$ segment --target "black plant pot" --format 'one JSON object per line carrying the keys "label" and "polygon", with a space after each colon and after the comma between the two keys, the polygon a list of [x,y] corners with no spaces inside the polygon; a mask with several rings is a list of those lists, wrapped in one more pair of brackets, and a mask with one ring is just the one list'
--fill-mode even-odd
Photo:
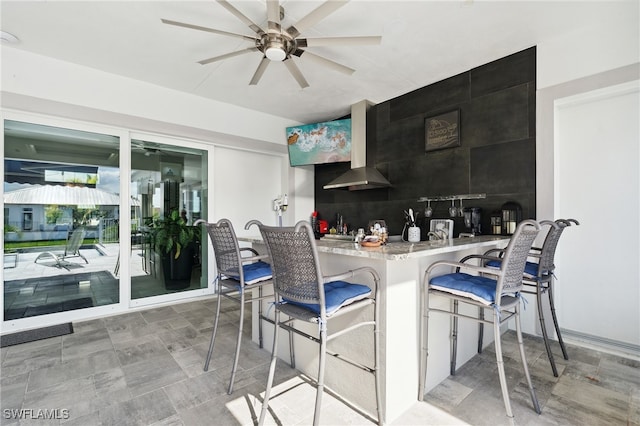
{"label": "black plant pot", "polygon": [[195,244],[190,244],[187,246],[182,248],[180,256],[175,260],[175,249],[162,257],[162,265],[164,276],[165,288],[168,290],[178,290],[187,288],[190,286],[192,273],[194,264],[194,258]]}

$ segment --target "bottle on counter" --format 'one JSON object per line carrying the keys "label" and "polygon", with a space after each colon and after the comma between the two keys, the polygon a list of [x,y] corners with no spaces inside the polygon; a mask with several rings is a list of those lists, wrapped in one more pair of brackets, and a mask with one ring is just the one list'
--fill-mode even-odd
{"label": "bottle on counter", "polygon": [[381,227],[380,230],[380,237],[382,244],[386,244],[388,237],[387,228],[385,227]]}
{"label": "bottle on counter", "polygon": [[313,211],[310,218],[311,225],[315,238],[316,239],[320,239],[320,232],[318,219],[318,215],[317,211]]}

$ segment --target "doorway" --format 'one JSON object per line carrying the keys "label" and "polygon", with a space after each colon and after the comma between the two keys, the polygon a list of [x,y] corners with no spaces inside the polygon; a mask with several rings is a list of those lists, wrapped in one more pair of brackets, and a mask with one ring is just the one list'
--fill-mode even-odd
{"label": "doorway", "polygon": [[[562,333],[573,338],[626,351],[637,351],[640,346],[640,314],[638,310],[640,272],[638,265],[640,246],[638,227],[640,220],[640,177],[638,169],[639,148],[640,82],[636,80],[583,93],[557,100],[555,105],[555,209],[558,218],[573,217],[580,221],[579,227],[567,231],[558,248],[557,259],[558,268],[557,303]],[[603,256],[602,247],[608,252],[607,256]],[[602,241],[601,248],[594,240]]]}
{"label": "doorway", "polygon": [[203,273],[203,249],[201,228],[193,225],[197,220],[206,217],[207,171],[207,151],[178,145],[148,140],[131,139],[131,194],[132,198],[131,223],[132,252],[130,258],[131,284],[131,299],[139,299],[187,291],[207,288],[206,270]]}

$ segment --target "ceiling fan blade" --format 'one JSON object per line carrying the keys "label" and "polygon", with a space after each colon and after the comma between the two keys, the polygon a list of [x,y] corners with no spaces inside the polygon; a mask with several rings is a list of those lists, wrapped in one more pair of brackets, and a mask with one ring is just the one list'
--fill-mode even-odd
{"label": "ceiling fan blade", "polygon": [[333,61],[323,57],[304,50],[299,50],[294,53],[300,57],[304,56],[304,58],[314,61],[319,64],[329,67],[336,71],[349,75],[353,74],[356,70],[346,66]]}
{"label": "ceiling fan blade", "polygon": [[381,43],[382,36],[357,36],[355,37],[329,37],[315,38],[297,39],[298,45],[302,47],[307,46],[311,47],[322,46],[335,46],[350,45],[354,46],[377,45]]}
{"label": "ceiling fan blade", "polygon": [[256,38],[255,37],[238,34],[229,32],[196,25],[170,20],[165,19],[161,19],[162,23],[196,30],[234,37],[240,38],[251,41],[255,42]]}
{"label": "ceiling fan blade", "polygon": [[280,24],[280,6],[278,0],[267,0],[267,16],[268,20],[269,30],[273,30],[279,32],[281,27]]}
{"label": "ceiling fan blade", "polygon": [[264,31],[256,24],[243,14],[237,9],[225,0],[215,0],[231,13],[260,36],[264,35]]}
{"label": "ceiling fan blade", "polygon": [[199,64],[204,65],[214,62],[223,60],[240,55],[259,50],[255,47],[252,47],[241,50],[232,52],[218,56],[199,61],[198,62]]}
{"label": "ceiling fan blade", "polygon": [[297,22],[296,24],[288,28],[287,31],[291,36],[295,38],[305,30],[315,25],[315,24],[346,4],[350,0],[329,0],[324,3]]}
{"label": "ceiling fan blade", "polygon": [[310,86],[302,74],[300,70],[291,58],[289,57],[283,61],[287,68],[294,78],[298,83],[302,89]]}
{"label": "ceiling fan blade", "polygon": [[257,85],[259,81],[264,73],[267,67],[271,61],[267,58],[263,57],[250,82],[249,85]]}

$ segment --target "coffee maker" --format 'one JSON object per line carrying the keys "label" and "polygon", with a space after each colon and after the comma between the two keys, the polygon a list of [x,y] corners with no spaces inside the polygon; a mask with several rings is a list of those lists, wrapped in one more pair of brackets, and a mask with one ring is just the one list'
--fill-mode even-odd
{"label": "coffee maker", "polygon": [[467,207],[463,209],[464,223],[465,227],[469,230],[472,235],[477,235],[481,234],[481,217],[482,209],[478,207]]}

